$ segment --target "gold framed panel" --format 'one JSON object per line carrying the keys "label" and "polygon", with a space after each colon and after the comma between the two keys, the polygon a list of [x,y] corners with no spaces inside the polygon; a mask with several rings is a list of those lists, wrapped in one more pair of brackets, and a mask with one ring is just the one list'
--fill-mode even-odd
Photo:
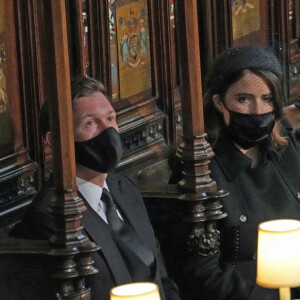
{"label": "gold framed panel", "polygon": [[150,42],[147,0],[129,1],[122,1],[108,0],[109,14],[110,46],[111,66],[111,73],[112,95],[113,101],[124,100],[136,95],[141,95],[143,92],[148,91],[152,88],[151,71],[151,63]]}

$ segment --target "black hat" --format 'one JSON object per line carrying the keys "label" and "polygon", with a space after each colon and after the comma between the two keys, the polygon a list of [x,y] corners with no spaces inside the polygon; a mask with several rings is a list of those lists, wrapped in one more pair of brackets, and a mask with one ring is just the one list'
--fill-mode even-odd
{"label": "black hat", "polygon": [[238,47],[230,48],[226,50],[219,56],[215,62],[213,72],[210,81],[211,91],[214,93],[218,93],[224,89],[227,85],[229,79],[234,73],[239,72],[245,69],[256,69],[269,71],[273,73],[280,79],[282,75],[282,71],[280,63],[275,54],[271,50],[267,50],[258,46],[250,45],[248,46],[242,46]]}

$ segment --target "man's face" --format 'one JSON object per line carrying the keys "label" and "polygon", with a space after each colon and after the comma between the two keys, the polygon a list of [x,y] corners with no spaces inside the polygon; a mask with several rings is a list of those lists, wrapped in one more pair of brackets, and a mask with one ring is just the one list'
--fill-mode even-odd
{"label": "man's face", "polygon": [[119,132],[118,126],[116,122],[116,115],[115,111],[105,96],[100,92],[95,92],[94,94],[76,99],[73,105],[73,114],[74,136],[74,141],[86,141],[91,139],[96,136],[109,127],[113,127]]}

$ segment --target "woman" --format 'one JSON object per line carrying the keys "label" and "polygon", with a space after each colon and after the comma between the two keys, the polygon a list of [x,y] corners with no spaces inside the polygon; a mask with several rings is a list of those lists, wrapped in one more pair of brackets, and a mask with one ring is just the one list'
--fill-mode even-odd
{"label": "woman", "polygon": [[[256,46],[244,46],[228,49],[216,60],[207,83],[204,102],[204,114],[207,137],[213,148],[215,155],[210,164],[211,176],[219,186],[229,192],[229,196],[224,198],[223,204],[228,216],[218,223],[221,237],[220,250],[216,255],[206,257],[196,256],[188,258],[184,257],[179,268],[178,281],[185,295],[184,299],[219,299],[279,299],[278,290],[265,289],[256,285],[256,264],[257,230],[258,224],[266,220],[285,218],[300,219],[300,158],[297,144],[292,135],[290,126],[283,116],[282,110],[281,77],[282,73],[280,63],[274,54]],[[299,291],[294,290],[294,296],[299,296]]]}

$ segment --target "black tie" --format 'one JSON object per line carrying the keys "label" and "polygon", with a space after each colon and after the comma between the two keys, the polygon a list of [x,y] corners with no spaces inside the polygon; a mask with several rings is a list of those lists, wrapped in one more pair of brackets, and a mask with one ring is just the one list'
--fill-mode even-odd
{"label": "black tie", "polygon": [[[130,273],[137,273],[136,266],[142,263],[150,270],[150,277],[145,279],[154,279],[155,275],[155,258],[153,254],[138,236],[130,226],[120,219],[117,212],[116,205],[111,195],[107,189],[103,187],[101,200],[106,203],[107,207],[107,220],[112,230],[119,238],[117,244],[122,247],[121,251],[125,247],[127,251],[130,250],[131,252],[130,259],[126,253],[130,266],[129,267],[133,272]],[[139,277],[142,275],[139,273],[138,275],[132,277]],[[132,259],[132,255],[134,255],[134,259]],[[143,278],[139,278],[140,280]]]}
{"label": "black tie", "polygon": [[114,201],[109,191],[105,188],[103,188],[102,193],[102,198],[101,196],[102,201],[106,204],[107,208],[106,215],[108,223],[113,230],[113,231],[118,232],[119,232],[124,224],[122,223],[124,223],[118,215],[117,209]]}

